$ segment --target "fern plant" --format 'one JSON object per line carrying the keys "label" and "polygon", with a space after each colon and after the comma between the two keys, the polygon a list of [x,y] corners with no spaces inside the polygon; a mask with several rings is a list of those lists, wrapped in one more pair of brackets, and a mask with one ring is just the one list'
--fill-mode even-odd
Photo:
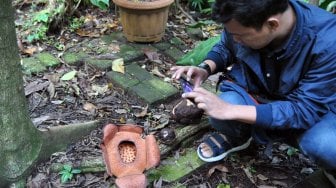
{"label": "fern plant", "polygon": [[210,14],[212,10],[211,8],[212,4],[216,1],[214,0],[190,0],[188,1],[192,8],[197,11],[202,13],[209,14]]}

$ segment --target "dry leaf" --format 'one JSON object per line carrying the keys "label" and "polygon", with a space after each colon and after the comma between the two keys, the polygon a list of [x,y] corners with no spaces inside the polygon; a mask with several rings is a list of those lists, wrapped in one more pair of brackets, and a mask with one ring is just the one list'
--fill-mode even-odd
{"label": "dry leaf", "polygon": [[259,174],[258,173],[257,178],[263,181],[265,181],[269,179],[270,178],[268,178],[265,176],[261,174]]}
{"label": "dry leaf", "polygon": [[100,34],[99,33],[95,33],[93,32],[80,29],[77,29],[76,32],[79,36],[92,37],[100,37]]}
{"label": "dry leaf", "polygon": [[29,55],[33,55],[35,51],[36,53],[37,49],[36,47],[27,47],[29,48],[25,48],[21,51],[24,53]]}
{"label": "dry leaf", "polygon": [[115,110],[116,113],[121,114],[126,114],[127,112],[127,110],[125,109],[119,109]]}
{"label": "dry leaf", "polygon": [[102,86],[96,85],[92,85],[92,91],[95,92],[90,94],[95,95],[103,94],[108,91],[109,86],[108,85]]}
{"label": "dry leaf", "polygon": [[92,113],[96,111],[95,110],[98,108],[93,104],[88,102],[83,105],[83,109],[87,111],[92,112]]}
{"label": "dry leaf", "polygon": [[164,78],[165,76],[165,75],[161,73],[157,66],[155,66],[151,72],[153,74],[159,77]]}
{"label": "dry leaf", "polygon": [[271,182],[273,183],[273,184],[277,186],[284,187],[288,187],[288,184],[285,182],[275,180]]}
{"label": "dry leaf", "polygon": [[119,122],[123,124],[126,123],[126,121],[124,117],[120,117],[119,121],[121,121]]}
{"label": "dry leaf", "polygon": [[223,166],[225,165],[220,164],[218,165],[213,166],[211,169],[210,168],[207,174],[207,177],[209,177],[217,170],[225,173],[229,172],[227,168],[228,167]]}
{"label": "dry leaf", "polygon": [[48,81],[42,82],[42,83],[38,81],[36,81],[29,83],[25,88],[25,96],[30,95],[30,94],[44,89],[49,86],[50,82]]}
{"label": "dry leaf", "polygon": [[135,113],[134,115],[139,118],[140,117],[145,117],[147,115],[148,105],[144,108],[143,109],[140,113]]}
{"label": "dry leaf", "polygon": [[159,59],[159,56],[157,52],[155,51],[153,51],[146,49],[145,48],[144,53],[146,56],[150,61],[154,61]]}
{"label": "dry leaf", "polygon": [[124,74],[125,72],[124,62],[123,58],[121,58],[114,60],[112,63],[112,70],[116,72],[119,72]]}
{"label": "dry leaf", "polygon": [[255,185],[255,181],[252,174],[248,168],[243,168],[243,170],[246,175],[251,182],[252,183]]}
{"label": "dry leaf", "polygon": [[47,90],[51,99],[52,98],[55,96],[55,84],[54,86],[53,82],[49,82],[49,86],[48,86]]}

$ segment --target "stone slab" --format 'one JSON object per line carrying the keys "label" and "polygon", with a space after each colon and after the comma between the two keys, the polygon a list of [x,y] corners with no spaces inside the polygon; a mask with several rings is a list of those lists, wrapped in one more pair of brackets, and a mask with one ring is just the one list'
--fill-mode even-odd
{"label": "stone slab", "polygon": [[179,94],[179,90],[170,84],[154,76],[144,69],[135,63],[133,63],[125,66],[125,74],[120,73],[111,71],[107,73],[107,77],[119,86],[135,95],[141,99],[145,102],[149,104],[154,104],[158,102],[169,98],[175,96]]}
{"label": "stone slab", "polygon": [[196,152],[194,148],[187,148],[186,151],[185,155],[182,155],[177,158],[174,156],[168,158],[161,161],[161,165],[158,168],[150,170],[147,174],[147,178],[151,181],[157,180],[161,178],[162,178],[163,181],[170,183],[175,182],[188,175],[199,168],[200,167],[206,164],[205,162],[201,161],[198,157]]}

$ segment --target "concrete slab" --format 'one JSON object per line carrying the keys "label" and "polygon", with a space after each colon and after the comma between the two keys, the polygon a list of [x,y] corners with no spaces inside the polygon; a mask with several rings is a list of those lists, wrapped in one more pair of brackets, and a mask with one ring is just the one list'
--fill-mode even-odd
{"label": "concrete slab", "polygon": [[111,72],[113,71],[107,73],[107,77],[112,80],[112,82],[116,84],[121,87],[127,91],[129,91],[137,96],[145,102],[149,104],[153,104],[178,95],[179,94],[179,90],[170,84],[154,76],[144,69],[135,63],[133,63],[125,66],[125,74],[120,73],[116,72]]}

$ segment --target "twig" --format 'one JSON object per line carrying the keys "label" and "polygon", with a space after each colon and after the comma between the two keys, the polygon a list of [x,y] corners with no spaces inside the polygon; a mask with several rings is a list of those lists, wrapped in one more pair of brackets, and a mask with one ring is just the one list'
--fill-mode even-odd
{"label": "twig", "polygon": [[196,23],[196,22],[192,17],[192,16],[188,14],[188,13],[184,11],[179,2],[179,0],[176,0],[176,5],[179,10],[188,18],[190,19],[192,23]]}

